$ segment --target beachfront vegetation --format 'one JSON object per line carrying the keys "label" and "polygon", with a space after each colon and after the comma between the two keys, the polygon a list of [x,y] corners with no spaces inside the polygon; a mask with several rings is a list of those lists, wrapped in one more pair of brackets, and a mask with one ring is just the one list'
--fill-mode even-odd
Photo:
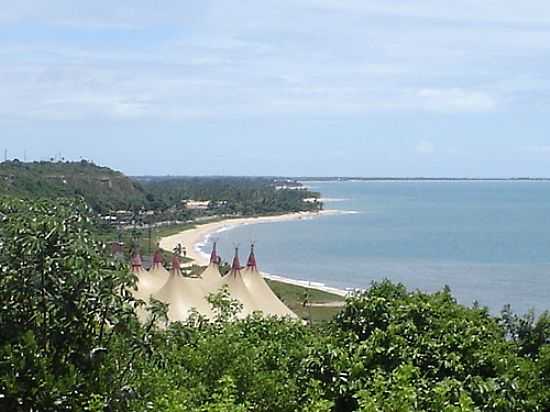
{"label": "beachfront vegetation", "polygon": [[[156,321],[140,325],[133,310],[139,303],[126,291],[136,279],[107,257],[106,248],[96,240],[85,204],[62,201],[28,201],[0,198],[0,411],[170,411],[263,411],[268,412],[321,411],[550,411],[550,317],[515,316],[508,310],[498,317],[491,316],[485,308],[458,305],[448,289],[434,294],[407,291],[404,287],[386,281],[373,284],[369,290],[347,299],[344,309],[330,322],[311,326],[292,321],[251,317],[242,321],[229,322],[226,315],[211,323],[195,316],[186,323],[160,328],[166,308],[158,302],[150,307]],[[217,307],[229,312],[236,306],[219,298]]]}
{"label": "beachfront vegetation", "polygon": [[197,201],[210,201],[207,211],[212,214],[221,215],[253,216],[305,211],[318,211],[321,203],[309,202],[304,202],[304,199],[319,197],[319,193],[315,193],[305,189],[277,189],[273,178],[247,177],[180,177],[176,178],[149,178],[141,181],[155,207],[165,208],[189,199]]}

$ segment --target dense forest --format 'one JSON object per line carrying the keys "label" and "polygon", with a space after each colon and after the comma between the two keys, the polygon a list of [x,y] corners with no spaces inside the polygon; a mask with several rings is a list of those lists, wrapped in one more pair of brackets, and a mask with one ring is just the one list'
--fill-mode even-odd
{"label": "dense forest", "polygon": [[319,209],[320,204],[304,202],[305,198],[319,198],[319,193],[309,191],[305,189],[295,189],[277,190],[274,184],[275,180],[271,178],[251,177],[175,177],[173,178],[158,178],[140,179],[150,201],[156,208],[165,208],[178,203],[185,199],[191,199],[199,201],[211,200],[210,211],[218,214],[239,215],[247,216],[285,212],[314,211]]}
{"label": "dense forest", "polygon": [[[403,286],[386,281],[373,284],[368,290],[348,298],[343,311],[327,324],[312,325],[281,319],[263,319],[255,315],[239,322],[232,318],[239,307],[222,292],[210,300],[217,316],[212,322],[194,315],[186,324],[165,325],[166,306],[158,302],[136,301],[129,292],[137,280],[128,270],[108,257],[107,248],[96,240],[86,204],[65,200],[25,201],[5,197],[0,200],[0,411],[71,411],[169,411],[241,412],[418,411],[550,411],[550,315],[518,317],[507,310],[495,318],[484,308],[459,306],[448,289],[432,294],[407,291]],[[147,304],[151,320],[140,325],[134,310]]]}
{"label": "dense forest", "polygon": [[[206,215],[225,215],[248,216],[317,210],[323,205],[313,202],[303,202],[307,198],[317,198],[319,194],[304,190],[278,190],[273,178],[231,177],[148,178],[136,179],[130,178],[119,172],[83,160],[79,162],[39,162],[25,163],[18,161],[11,161],[0,163],[0,194],[15,196],[28,199],[69,197],[82,197],[93,210],[100,214],[108,214],[118,210],[125,210],[134,212],[145,211],[154,211],[143,219],[148,223],[166,220],[187,220]],[[209,208],[203,211],[187,211],[183,200],[200,200],[211,201]]]}

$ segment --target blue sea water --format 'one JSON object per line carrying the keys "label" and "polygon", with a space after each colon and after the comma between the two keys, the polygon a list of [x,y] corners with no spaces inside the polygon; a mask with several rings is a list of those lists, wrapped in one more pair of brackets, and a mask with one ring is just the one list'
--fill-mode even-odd
{"label": "blue sea water", "polygon": [[475,300],[497,313],[506,304],[511,304],[514,311],[523,313],[532,308],[538,313],[550,308],[550,182],[467,181],[461,182],[445,182],[393,181],[389,182],[326,182],[309,184],[325,198],[334,199],[325,204],[324,208],[358,212],[353,214],[343,213],[314,219],[243,226],[216,235],[224,259],[230,259],[233,247],[240,244],[243,260],[251,242],[255,242],[259,264],[263,271],[297,279],[314,281],[341,288],[366,288],[374,280],[388,279],[405,284],[408,288],[434,292],[448,285],[461,304],[471,305]]}

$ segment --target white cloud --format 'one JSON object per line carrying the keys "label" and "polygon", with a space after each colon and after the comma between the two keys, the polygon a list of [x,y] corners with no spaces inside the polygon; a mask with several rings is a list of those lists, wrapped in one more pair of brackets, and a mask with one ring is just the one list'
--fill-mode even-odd
{"label": "white cloud", "polygon": [[[468,8],[443,0],[374,2],[367,0],[267,0],[260,2],[209,1],[169,2],[154,8],[145,0],[122,0],[113,5],[104,0],[76,6],[69,0],[55,0],[47,4],[29,0],[22,0],[12,7],[0,11],[0,19],[20,26],[9,39],[0,39],[0,97],[0,114],[7,116],[77,116],[152,117],[221,116],[290,113],[356,115],[376,111],[486,112],[525,103],[529,93],[550,91],[548,68],[545,64],[550,32],[546,26],[528,26],[550,16],[541,12],[550,6],[524,7],[516,14],[499,8],[497,2],[467,0]],[[33,35],[16,36],[34,22]],[[517,26],[497,23],[512,19]],[[54,36],[47,36],[50,27],[55,27]],[[479,23],[490,16],[491,24]],[[519,74],[523,77],[521,82],[513,81]]]}
{"label": "white cloud", "polygon": [[362,0],[304,0],[310,5],[331,10],[345,10],[357,13],[362,13],[384,14],[397,16],[416,17],[438,19],[495,22],[540,23],[550,23],[550,4],[544,0],[532,0],[522,3],[522,7],[517,7],[518,3],[514,0],[462,0],[458,1],[448,0],[400,0],[384,1]]}
{"label": "white cloud", "polygon": [[435,147],[433,143],[428,141],[421,141],[417,144],[416,148],[416,152],[422,154],[433,154],[435,151]]}
{"label": "white cloud", "polygon": [[533,146],[528,146],[524,148],[524,150],[530,152],[535,153],[550,154],[550,145],[531,145]]}
{"label": "white cloud", "polygon": [[417,96],[422,107],[428,110],[446,112],[482,112],[495,110],[497,104],[495,99],[487,93],[476,91],[466,90],[458,88],[451,88],[449,89],[422,89],[418,91]]}

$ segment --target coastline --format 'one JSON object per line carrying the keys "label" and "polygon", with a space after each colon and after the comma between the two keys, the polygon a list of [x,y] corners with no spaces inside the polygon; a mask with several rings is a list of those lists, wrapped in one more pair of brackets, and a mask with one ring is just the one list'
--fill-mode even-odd
{"label": "coastline", "polygon": [[[216,222],[208,223],[200,225],[194,228],[183,231],[177,234],[165,237],[160,240],[160,247],[165,250],[172,251],[179,243],[187,248],[187,257],[193,259],[194,263],[201,266],[205,266],[209,264],[210,256],[200,250],[205,244],[214,234],[236,228],[245,225],[303,220],[341,214],[352,213],[338,210],[324,210],[319,212],[299,212],[273,216],[227,219]],[[348,291],[327,286],[322,283],[302,280],[298,280],[262,272],[265,278],[276,281],[306,288],[315,289],[341,296],[346,296],[350,293]]]}

